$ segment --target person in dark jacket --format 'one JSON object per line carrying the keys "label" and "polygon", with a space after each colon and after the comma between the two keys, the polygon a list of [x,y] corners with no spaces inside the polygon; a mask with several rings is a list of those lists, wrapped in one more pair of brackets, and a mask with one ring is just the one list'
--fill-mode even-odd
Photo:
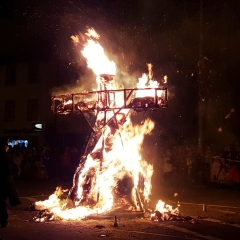
{"label": "person in dark jacket", "polygon": [[8,198],[11,205],[12,206],[16,206],[22,203],[21,202],[19,198],[19,197],[13,178],[13,169],[14,163],[9,154],[7,153],[9,148],[7,144],[7,139],[3,137],[3,138],[0,139],[0,221],[1,227],[5,227],[8,223],[7,201]]}

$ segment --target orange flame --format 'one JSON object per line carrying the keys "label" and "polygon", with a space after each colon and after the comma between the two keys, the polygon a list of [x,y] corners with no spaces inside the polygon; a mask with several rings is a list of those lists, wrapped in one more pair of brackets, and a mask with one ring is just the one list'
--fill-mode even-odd
{"label": "orange flame", "polygon": [[[107,56],[105,55],[104,50],[97,40],[100,36],[98,35],[94,29],[88,29],[88,32],[84,34],[87,36],[87,40],[84,48],[82,52],[81,52],[83,56],[87,59],[88,67],[91,68],[96,75],[104,74],[108,74],[115,75],[116,71],[116,66],[114,62],[109,60]],[[80,43],[79,37],[77,36],[71,36],[72,40],[76,43]]]}
{"label": "orange flame", "polygon": [[[102,130],[102,134],[92,152],[86,158],[84,165],[80,165],[81,171],[75,173],[75,179],[77,179],[77,184],[76,199],[73,207],[68,200],[62,200],[59,196],[59,191],[57,191],[46,200],[35,203],[39,209],[50,208],[54,214],[63,219],[81,219],[92,214],[102,213],[112,210],[114,206],[116,195],[124,195],[129,194],[132,209],[141,210],[141,204],[150,200],[149,197],[151,193],[151,179],[153,172],[153,166],[144,159],[142,159],[141,153],[142,143],[145,135],[150,134],[154,127],[154,122],[148,119],[137,126],[132,125],[130,118],[126,116],[126,122],[113,132],[107,124]],[[87,59],[88,67],[91,68],[96,75],[96,79],[98,83],[99,89],[113,89],[113,77],[116,72],[116,67],[115,63],[107,58],[102,47],[97,40],[100,36],[96,33],[94,29],[89,29],[87,33],[84,48],[81,52],[83,56]],[[138,90],[136,97],[150,96],[154,96],[155,92],[153,88],[158,88],[158,82],[153,80],[152,64],[147,64],[149,71],[149,75],[144,74],[137,85]],[[128,181],[129,178],[130,180],[123,190],[119,187],[124,180]],[[77,36],[71,36],[72,40],[76,43],[80,43],[80,38]],[[107,119],[114,115],[114,111],[108,111]],[[129,110],[122,109],[120,113],[127,114]],[[121,100],[115,100],[115,102],[123,106]],[[161,96],[162,92],[159,90],[156,95]],[[103,115],[99,114],[97,118],[102,119]],[[139,183],[144,179],[143,184]],[[128,193],[124,192],[127,188]],[[86,194],[86,186],[88,187]]]}

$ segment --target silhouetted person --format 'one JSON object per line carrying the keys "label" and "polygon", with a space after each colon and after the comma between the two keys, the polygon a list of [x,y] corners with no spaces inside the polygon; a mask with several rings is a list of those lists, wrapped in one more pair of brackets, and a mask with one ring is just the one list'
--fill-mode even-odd
{"label": "silhouetted person", "polygon": [[60,159],[61,163],[60,168],[61,174],[60,178],[63,180],[69,180],[71,175],[71,159],[70,152],[68,147],[66,147],[64,152],[61,156]]}
{"label": "silhouetted person", "polygon": [[21,204],[20,200],[19,199],[18,193],[13,180],[13,169],[14,163],[12,159],[8,153],[7,154],[8,149],[7,140],[6,138],[1,138],[0,141],[0,221],[1,227],[5,227],[8,223],[7,201],[7,197],[8,198],[11,205],[11,206],[15,206]]}

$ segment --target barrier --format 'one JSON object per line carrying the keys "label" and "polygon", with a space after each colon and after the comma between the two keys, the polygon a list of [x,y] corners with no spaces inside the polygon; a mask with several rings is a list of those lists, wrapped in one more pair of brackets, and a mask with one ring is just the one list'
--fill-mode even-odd
{"label": "barrier", "polygon": [[216,156],[212,158],[211,175],[210,177],[212,182],[231,183],[236,184],[240,183],[240,162],[239,160],[225,159],[218,156]]}

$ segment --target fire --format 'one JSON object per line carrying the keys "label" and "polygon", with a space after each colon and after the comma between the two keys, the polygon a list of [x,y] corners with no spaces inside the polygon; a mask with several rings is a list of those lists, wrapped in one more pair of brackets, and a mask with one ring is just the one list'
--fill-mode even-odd
{"label": "fire", "polygon": [[[85,35],[88,37],[83,51],[81,51],[82,54],[87,60],[88,67],[92,69],[94,73],[98,76],[101,74],[106,74],[115,75],[116,73],[116,66],[114,62],[109,60],[107,56],[105,55],[103,47],[97,42],[97,40],[100,36],[96,33],[94,29],[88,29],[88,31]],[[76,43],[79,43],[79,38],[76,36],[71,36],[72,40]]]}
{"label": "fire", "polygon": [[158,211],[163,214],[166,213],[170,212],[171,213],[176,213],[178,210],[178,208],[177,208],[173,210],[172,206],[168,204],[164,204],[166,203],[164,202],[160,200],[159,200],[157,204],[156,205],[155,211]]}
{"label": "fire", "polygon": [[[75,172],[73,186],[68,195],[67,199],[61,199],[63,191],[57,188],[54,194],[50,196],[47,200],[34,203],[39,210],[48,209],[58,218],[75,220],[84,218],[92,214],[98,214],[119,209],[140,211],[144,211],[144,204],[150,202],[151,186],[151,179],[153,172],[153,166],[143,159],[141,155],[142,144],[145,135],[150,134],[154,127],[154,122],[148,119],[136,126],[131,122],[130,113],[131,110],[123,108],[119,111],[117,117],[115,110],[102,111],[96,112],[97,116],[95,128],[98,132],[100,136],[97,140],[91,152],[84,156]],[[84,37],[72,36],[72,40],[77,44],[84,44],[84,48],[81,52],[86,59],[88,66],[96,75],[96,79],[98,86],[98,90],[103,91],[98,96],[98,105],[113,107],[116,105],[123,106],[123,102],[121,94],[117,95],[107,95],[105,91],[114,89],[114,85],[116,69],[115,63],[107,58],[102,47],[98,42],[99,36],[94,29],[89,29]],[[155,91],[154,88],[158,88],[158,82],[153,80],[152,64],[147,63],[149,74],[144,74],[137,85],[136,97],[150,97],[161,96],[161,90]],[[71,99],[64,104],[72,104]],[[104,119],[109,124],[103,124]],[[120,121],[120,125],[115,123]],[[44,218],[41,216],[39,221]]]}
{"label": "fire", "polygon": [[[176,216],[178,219],[179,214],[179,210],[177,206],[174,210],[173,207],[171,205],[165,204],[166,203],[160,200],[159,200],[156,205],[154,213],[151,214],[151,220],[155,221],[159,221],[172,220],[174,217],[176,220]],[[178,206],[180,206],[179,204]]]}
{"label": "fire", "polygon": [[[93,154],[89,154],[86,161],[83,169],[78,177],[77,195],[74,204],[71,209],[68,206],[69,202],[65,200],[61,200],[57,190],[54,195],[51,195],[47,200],[35,203],[37,209],[42,210],[46,208],[50,208],[52,213],[60,218],[74,220],[84,218],[89,215],[103,213],[112,209],[114,205],[114,201],[116,197],[116,191],[120,195],[124,195],[127,193],[121,190],[120,191],[118,185],[122,179],[128,178],[132,179],[132,186],[129,187],[129,196],[131,196],[132,204],[133,205],[132,210],[141,210],[141,209],[138,203],[139,200],[136,194],[139,188],[139,176],[144,177],[144,184],[138,194],[142,194],[144,198],[143,201],[149,201],[149,196],[151,192],[151,178],[154,168],[141,158],[139,151],[145,134],[150,133],[154,126],[154,123],[149,120],[145,121],[142,125],[134,127],[129,119],[120,130],[114,134],[110,152],[106,147],[103,151],[104,161],[100,162],[98,158],[93,158]],[[97,153],[100,148],[101,150],[102,137],[100,139],[92,153]],[[85,196],[86,184],[90,182],[91,184],[91,188]],[[106,129],[105,135],[111,135],[110,129]],[[128,144],[122,144],[121,139],[117,136],[120,132],[121,134],[123,142]],[[81,206],[81,204],[86,205],[88,206]],[[127,188],[129,186],[123,186]]]}
{"label": "fire", "polygon": [[35,203],[35,208],[38,210],[43,210],[43,209],[52,207],[59,206],[61,202],[60,198],[64,192],[68,191],[68,189],[64,190],[59,186],[58,186],[55,191],[54,194],[50,195],[47,201],[46,199],[44,202],[40,201]]}
{"label": "fire", "polygon": [[[137,88],[143,88],[143,90],[138,90],[136,94],[136,97],[154,97],[155,95],[155,89],[153,88],[158,88],[159,85],[157,81],[153,80],[150,80],[147,74],[145,73],[144,72],[141,78],[140,77],[137,84]],[[162,94],[162,90],[158,90],[157,92],[157,96],[160,97]],[[147,86],[150,89],[146,89]]]}

